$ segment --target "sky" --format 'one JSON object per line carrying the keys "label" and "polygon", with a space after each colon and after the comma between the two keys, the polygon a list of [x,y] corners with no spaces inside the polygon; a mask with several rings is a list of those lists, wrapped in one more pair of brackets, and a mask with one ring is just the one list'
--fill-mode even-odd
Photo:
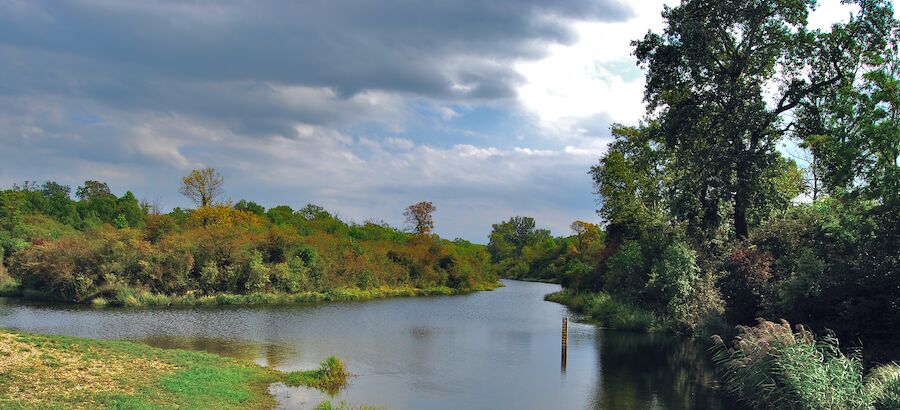
{"label": "sky", "polygon": [[[644,116],[643,75],[631,54],[630,41],[662,28],[663,1],[574,0],[226,1],[0,0],[0,188],[24,181],[52,180],[76,187],[88,179],[105,181],[119,196],[127,190],[165,209],[192,204],[178,193],[181,177],[196,168],[215,167],[225,178],[225,199],[250,199],[268,207],[285,204],[297,209],[308,203],[321,205],[349,222],[381,221],[403,228],[403,208],[426,199],[436,204],[435,231],[442,236],[485,243],[492,224],[519,215],[535,217],[538,226],[566,236],[573,220],[598,222],[596,197],[588,171],[606,149],[612,123],[635,124]],[[851,10],[834,0],[822,1],[810,24],[821,27],[848,17]]]}

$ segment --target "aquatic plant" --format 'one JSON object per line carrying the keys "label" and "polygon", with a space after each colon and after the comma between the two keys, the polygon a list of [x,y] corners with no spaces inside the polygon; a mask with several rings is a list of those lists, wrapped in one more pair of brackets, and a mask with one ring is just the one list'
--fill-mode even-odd
{"label": "aquatic plant", "polygon": [[846,354],[841,351],[837,339],[829,334],[818,339],[807,329],[800,324],[792,331],[790,324],[783,320],[779,323],[759,319],[759,324],[753,327],[741,326],[731,348],[719,337],[714,335],[714,359],[722,375],[723,382],[730,392],[754,408],[813,409],[852,409],[891,408],[900,402],[900,366],[893,364],[874,369],[865,378],[863,365],[858,351]]}
{"label": "aquatic plant", "polygon": [[285,378],[285,383],[289,386],[304,386],[316,388],[324,391],[332,395],[336,394],[339,390],[346,386],[350,375],[343,361],[334,356],[330,356],[320,364],[320,368],[315,370],[289,372]]}

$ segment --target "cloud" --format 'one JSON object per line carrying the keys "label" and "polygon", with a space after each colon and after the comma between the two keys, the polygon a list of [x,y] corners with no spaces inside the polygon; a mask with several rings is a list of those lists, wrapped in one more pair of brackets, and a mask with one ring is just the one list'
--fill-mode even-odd
{"label": "cloud", "polygon": [[69,2],[0,0],[0,184],[50,179],[76,186],[86,179],[106,180],[119,193],[131,188],[140,197],[158,198],[167,207],[189,204],[177,194],[178,179],[193,167],[214,166],[225,175],[228,196],[258,200],[265,205],[318,203],[353,220],[382,219],[399,226],[404,206],[422,199],[437,203],[437,233],[484,242],[491,224],[517,214],[535,216],[539,223],[563,235],[572,219],[593,219],[595,206],[587,170],[605,150],[612,122],[635,123],[642,114],[642,74],[634,65],[628,42],[659,26],[662,3],[609,0],[325,1],[163,1],[74,0]]}

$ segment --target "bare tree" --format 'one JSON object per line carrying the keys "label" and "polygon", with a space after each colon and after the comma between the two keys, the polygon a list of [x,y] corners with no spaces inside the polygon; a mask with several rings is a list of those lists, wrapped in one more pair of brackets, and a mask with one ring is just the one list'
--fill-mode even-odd
{"label": "bare tree", "polygon": [[180,192],[194,202],[197,206],[208,206],[224,193],[222,188],[224,181],[223,177],[213,168],[204,168],[206,169],[194,170],[188,175],[183,178],[183,183]]}
{"label": "bare tree", "polygon": [[432,213],[436,211],[437,208],[430,202],[424,201],[408,206],[405,211],[404,214],[408,223],[414,226],[414,230],[416,234],[423,235],[429,234],[433,231],[434,225],[432,217]]}

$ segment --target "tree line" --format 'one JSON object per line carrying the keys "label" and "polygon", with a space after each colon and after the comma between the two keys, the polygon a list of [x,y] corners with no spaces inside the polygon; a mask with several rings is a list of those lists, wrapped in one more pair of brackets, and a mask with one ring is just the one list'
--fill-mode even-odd
{"label": "tree line", "polygon": [[282,294],[293,294],[350,289],[377,293],[379,289],[407,288],[431,289],[444,294],[493,286],[496,281],[485,248],[460,239],[449,241],[432,234],[434,205],[427,201],[409,206],[405,214],[412,228],[409,232],[379,222],[347,223],[320,206],[309,204],[296,210],[286,204],[267,209],[252,200],[222,201],[224,178],[212,168],[196,170],[183,178],[180,191],[197,206],[191,209],[176,208],[165,214],[147,201],[138,201],[130,191],[117,198],[103,181],[87,181],[71,195],[71,188],[51,181],[40,185],[31,182],[0,191],[0,285],[14,283],[9,293],[58,301],[136,304],[153,296]]}

